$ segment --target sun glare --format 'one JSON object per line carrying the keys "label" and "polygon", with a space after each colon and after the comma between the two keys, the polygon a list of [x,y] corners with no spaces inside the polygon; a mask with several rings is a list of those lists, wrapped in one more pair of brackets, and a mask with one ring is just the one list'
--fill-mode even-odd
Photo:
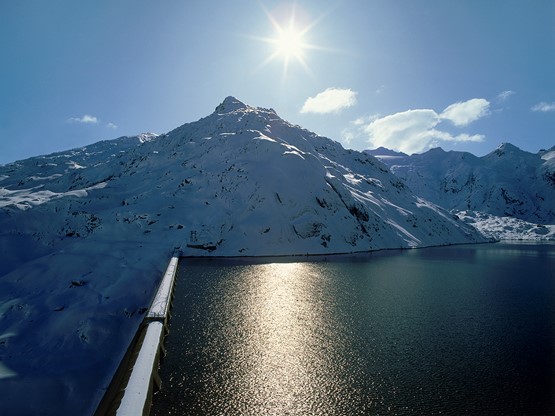
{"label": "sun glare", "polygon": [[279,60],[283,61],[283,77],[287,74],[289,66],[292,62],[301,65],[307,73],[311,74],[306,61],[307,50],[312,49],[320,49],[322,48],[309,44],[305,39],[308,32],[313,28],[317,21],[310,21],[305,18],[298,18],[297,14],[298,10],[295,6],[290,12],[287,18],[282,14],[278,17],[265,10],[267,16],[274,30],[273,37],[257,37],[257,39],[273,45],[273,51],[269,57],[260,65],[259,69],[272,61]]}
{"label": "sun glare", "polygon": [[303,41],[303,34],[299,31],[293,27],[289,27],[285,29],[280,29],[275,40],[278,54],[287,60],[291,58],[302,59],[304,50]]}

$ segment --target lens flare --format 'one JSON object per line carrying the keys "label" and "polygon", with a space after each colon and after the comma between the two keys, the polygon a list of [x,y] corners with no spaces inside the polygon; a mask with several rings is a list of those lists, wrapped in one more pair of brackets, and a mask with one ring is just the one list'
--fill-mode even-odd
{"label": "lens flare", "polygon": [[309,21],[306,19],[299,19],[297,16],[297,9],[295,5],[286,18],[282,15],[278,17],[266,10],[264,10],[274,30],[274,34],[270,37],[253,37],[256,39],[267,43],[273,46],[273,52],[261,64],[258,69],[260,69],[272,61],[283,61],[283,76],[286,76],[291,63],[299,64],[307,73],[312,74],[306,61],[307,51],[313,49],[324,49],[320,47],[307,42],[307,35],[320,19]]}

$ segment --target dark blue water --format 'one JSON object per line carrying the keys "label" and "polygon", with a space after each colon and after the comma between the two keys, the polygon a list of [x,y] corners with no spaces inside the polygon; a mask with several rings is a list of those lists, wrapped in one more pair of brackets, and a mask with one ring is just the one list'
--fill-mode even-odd
{"label": "dark blue water", "polygon": [[155,397],[152,414],[243,415],[555,415],[555,245],[515,244],[501,243],[373,253],[367,255],[320,258],[316,261],[301,261],[297,258],[256,260],[182,260],[167,346],[168,352],[160,370],[164,388]]}

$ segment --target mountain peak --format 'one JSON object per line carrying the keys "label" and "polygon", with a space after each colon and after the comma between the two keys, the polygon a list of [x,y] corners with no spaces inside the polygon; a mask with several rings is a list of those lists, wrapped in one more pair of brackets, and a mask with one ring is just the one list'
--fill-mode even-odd
{"label": "mountain peak", "polygon": [[224,99],[224,101],[216,107],[215,112],[221,114],[235,111],[248,108],[248,106],[233,96],[229,96]]}
{"label": "mountain peak", "polygon": [[386,148],[382,146],[372,150],[366,150],[365,152],[374,156],[407,156],[405,153]]}
{"label": "mountain peak", "polygon": [[444,149],[440,147],[436,147],[429,149],[426,153],[438,155],[436,154],[442,154],[446,153]]}
{"label": "mountain peak", "polygon": [[502,143],[498,148],[499,150],[506,151],[521,151],[521,149],[511,143],[505,142],[506,143]]}
{"label": "mountain peak", "polygon": [[140,143],[148,142],[151,141],[159,136],[160,135],[155,133],[149,132],[144,132],[146,133],[141,133],[136,136],[139,139]]}
{"label": "mountain peak", "polygon": [[522,150],[516,146],[511,144],[512,143],[502,143],[497,149],[490,153],[490,155],[494,155],[498,157],[501,157],[507,154],[512,155],[522,155],[527,153]]}

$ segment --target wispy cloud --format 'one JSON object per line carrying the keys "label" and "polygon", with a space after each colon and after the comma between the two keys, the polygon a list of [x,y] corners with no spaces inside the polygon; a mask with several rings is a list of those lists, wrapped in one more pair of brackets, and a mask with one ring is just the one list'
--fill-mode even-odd
{"label": "wispy cloud", "polygon": [[343,143],[350,145],[351,143],[356,141],[360,141],[362,135],[367,135],[364,131],[365,127],[374,121],[381,117],[377,114],[369,116],[363,116],[356,119],[350,122],[350,126],[342,130],[341,136]]}
{"label": "wispy cloud", "polygon": [[555,102],[549,103],[544,102],[540,102],[532,107],[531,109],[532,111],[541,112],[548,112],[555,111]]}
{"label": "wispy cloud", "polygon": [[350,123],[356,126],[359,126],[368,124],[380,118],[380,116],[376,114],[376,115],[367,116],[359,117]]}
{"label": "wispy cloud", "polygon": [[417,109],[397,113],[380,118],[363,127],[362,131],[366,133],[371,144],[375,147],[383,146],[403,151],[409,153],[417,152],[425,148],[434,138],[434,128],[440,121],[438,114],[434,111],[429,109]]}
{"label": "wispy cloud", "polygon": [[486,100],[482,98],[476,98],[463,102],[458,102],[449,106],[440,114],[440,118],[449,120],[457,126],[465,126],[489,114],[489,109],[490,103]]}
{"label": "wispy cloud", "polygon": [[106,127],[113,129],[117,129],[118,126],[115,124],[111,122],[110,122],[106,124]]}
{"label": "wispy cloud", "polygon": [[86,114],[81,117],[72,117],[67,120],[70,123],[82,123],[95,124],[99,122],[98,118],[97,117]]}
{"label": "wispy cloud", "polygon": [[314,97],[309,97],[305,102],[301,110],[301,113],[316,113],[320,114],[335,113],[341,110],[355,105],[357,101],[356,98],[357,92],[353,91],[350,89],[328,88],[324,91],[319,93]]}
{"label": "wispy cloud", "polygon": [[485,136],[480,134],[469,134],[465,133],[453,134],[441,128],[440,124],[447,119],[457,126],[465,126],[489,113],[489,101],[482,99],[475,99],[465,102],[459,102],[447,107],[440,115],[434,109],[419,109],[409,110],[381,117],[360,118],[352,122],[352,126],[342,132],[342,139],[347,143],[364,138],[371,147],[382,146],[407,153],[417,153],[439,145],[443,142],[480,142],[485,140]]}
{"label": "wispy cloud", "polygon": [[509,98],[515,94],[516,94],[516,92],[511,90],[505,90],[507,91],[503,91],[497,95],[497,101],[500,102],[504,102],[508,100]]}

